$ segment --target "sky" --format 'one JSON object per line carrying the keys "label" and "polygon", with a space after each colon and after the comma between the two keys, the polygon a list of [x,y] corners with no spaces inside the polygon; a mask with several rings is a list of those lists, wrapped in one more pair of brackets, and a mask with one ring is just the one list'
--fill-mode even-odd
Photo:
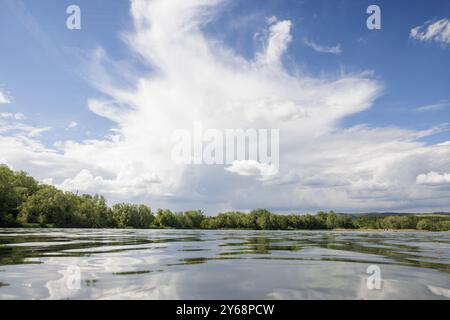
{"label": "sky", "polygon": [[[201,209],[210,214],[228,210],[247,210],[264,207],[279,212],[311,212],[322,210],[345,212],[395,211],[402,212],[450,211],[450,1],[257,0],[251,1],[214,0],[0,0],[0,162],[16,170],[24,170],[43,182],[67,191],[105,195],[110,204],[127,201],[176,210]],[[258,161],[237,161],[231,164],[193,165],[174,163],[171,159],[173,132],[180,129],[191,130],[195,122],[219,130],[250,128],[279,130],[279,169],[275,175]],[[67,29],[67,7],[75,4],[81,9],[81,30]],[[381,29],[370,30],[365,21],[371,16],[365,10],[374,3],[381,9]]]}

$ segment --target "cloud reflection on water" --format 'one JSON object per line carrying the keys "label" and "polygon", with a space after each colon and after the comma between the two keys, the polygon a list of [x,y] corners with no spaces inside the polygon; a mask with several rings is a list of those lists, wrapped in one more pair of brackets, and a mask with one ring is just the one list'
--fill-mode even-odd
{"label": "cloud reflection on water", "polygon": [[[95,230],[0,230],[0,299],[244,299],[449,299],[450,277],[450,233],[375,233],[353,232],[261,232],[247,231]],[[380,266],[382,273],[382,290],[368,290],[367,285],[367,267],[374,264]],[[68,288],[71,267],[78,267],[81,271],[80,290]]]}

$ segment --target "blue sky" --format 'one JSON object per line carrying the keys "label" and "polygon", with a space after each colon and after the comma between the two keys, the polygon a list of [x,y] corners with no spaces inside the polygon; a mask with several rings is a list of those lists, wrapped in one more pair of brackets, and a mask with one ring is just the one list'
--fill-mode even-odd
{"label": "blue sky", "polygon": [[[200,26],[202,36],[210,43],[218,43],[238,57],[248,60],[254,59],[267,37],[268,18],[276,16],[277,21],[288,21],[293,25],[289,29],[292,40],[281,58],[285,74],[329,81],[350,74],[370,73],[370,79],[376,82],[380,89],[372,98],[366,98],[370,106],[355,110],[337,118],[323,131],[342,130],[362,125],[379,129],[387,128],[418,132],[441,126],[450,121],[450,43],[433,39],[422,40],[409,36],[413,28],[423,26],[424,30],[437,21],[450,18],[450,2],[438,1],[389,1],[262,0],[258,1],[229,1],[214,7],[214,13],[202,12],[209,17]],[[94,52],[100,48],[107,55],[106,70],[112,65],[125,64],[135,78],[147,77],[164,68],[142,57],[137,48],[124,41],[124,33],[135,33],[129,1],[83,0],[73,1],[57,0],[1,0],[0,5],[0,90],[9,97],[10,102],[0,105],[0,113],[23,113],[27,125],[38,128],[52,128],[35,139],[44,147],[53,148],[55,143],[71,141],[82,144],[87,140],[96,139],[100,141],[111,133],[110,128],[119,128],[124,136],[126,125],[94,112],[89,106],[88,100],[118,98],[106,90],[99,89],[92,81],[93,71],[89,67]],[[181,191],[180,199],[161,200],[161,205],[186,201],[181,207],[185,207],[193,202],[200,207],[206,203],[205,197],[221,199],[212,207],[226,209],[265,205],[257,200],[241,203],[241,195],[230,201],[222,200],[233,196],[210,187],[212,195],[202,190],[197,196]],[[29,155],[10,155],[3,149],[4,160],[13,167],[27,170],[58,185],[66,178],[78,175],[70,170],[42,171],[37,163],[26,161]],[[381,208],[394,210],[432,208],[429,203],[423,205],[418,201],[400,199],[406,195],[399,195],[397,200],[389,199],[364,205],[359,202],[357,210]],[[66,25],[66,8],[72,4],[80,5],[82,15],[82,30],[67,30]],[[382,30],[368,30],[366,26],[366,7],[375,3],[381,8]],[[435,134],[422,136],[415,141],[424,147],[433,146],[450,140],[450,131],[442,129]],[[314,203],[304,206],[294,203],[286,203],[281,196],[273,199],[274,207],[289,210],[313,210],[321,206]],[[430,167],[420,174],[426,175],[435,172],[444,177],[450,170],[443,163],[446,156],[441,153],[433,159],[439,167]],[[230,186],[250,184],[242,193],[268,188],[253,181],[229,179]],[[115,175],[108,165],[92,168],[79,168],[107,179]],[[137,193],[137,200],[175,193],[180,189],[166,191],[162,192]],[[306,42],[325,48],[340,47],[341,53],[323,53],[313,49]],[[125,79],[120,79],[120,70],[109,70],[116,85],[127,88]],[[433,185],[433,194],[441,196],[449,195],[445,187]],[[211,182],[198,173],[199,190]],[[70,149],[54,150],[62,156],[71,154]],[[450,209],[443,199],[435,209]],[[295,164],[287,166],[286,172],[296,171]],[[341,209],[349,209],[355,202],[350,201]],[[310,195],[314,190],[307,190],[300,198]],[[308,180],[305,174],[296,172],[301,179]],[[86,192],[109,190],[87,188]],[[382,181],[397,181],[396,178],[388,177]],[[296,186],[301,193],[306,186]],[[149,38],[149,54],[153,40]],[[174,19],[181,13],[175,12]]]}
{"label": "blue sky", "polygon": [[[214,25],[212,32],[244,55],[252,54],[254,48],[249,48],[255,29],[261,28],[262,19],[270,14],[294,21],[293,35],[295,39],[290,47],[286,60],[305,67],[306,71],[315,74],[323,72],[337,72],[341,67],[350,70],[372,69],[382,81],[387,89],[371,109],[343,120],[342,125],[347,126],[362,122],[379,126],[399,125],[411,128],[424,128],[440,123],[445,119],[450,119],[450,107],[438,112],[425,114],[412,111],[417,107],[449,100],[450,78],[450,49],[442,48],[434,43],[418,43],[408,37],[411,28],[431,19],[440,19],[450,14],[450,3],[439,1],[352,1],[348,0],[334,1],[321,0],[317,1],[265,1],[253,1],[232,5],[224,15],[223,20]],[[320,54],[306,47],[302,41],[305,37],[330,46],[338,43],[342,45],[344,53],[336,56]],[[365,23],[367,18],[366,9],[370,4],[378,4],[382,11],[382,29],[375,31],[368,30]],[[240,17],[255,14],[252,21],[246,25],[245,32],[226,27],[227,32],[223,35],[223,26]],[[449,138],[448,134],[439,138],[444,139]]]}

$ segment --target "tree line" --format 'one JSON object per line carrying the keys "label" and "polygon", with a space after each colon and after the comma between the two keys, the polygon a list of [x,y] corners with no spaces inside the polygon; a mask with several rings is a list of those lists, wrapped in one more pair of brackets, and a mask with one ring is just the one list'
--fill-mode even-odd
{"label": "tree line", "polygon": [[253,210],[249,213],[237,212],[231,212],[221,213],[216,216],[206,216],[201,210],[181,212],[159,209],[153,213],[149,206],[123,203],[109,207],[103,196],[80,195],[69,192],[64,192],[52,186],[39,183],[23,171],[15,172],[4,165],[0,165],[0,227],[45,227],[68,228],[133,228],[137,229],[160,228],[187,229],[237,229],[260,230],[322,230],[345,229],[411,229],[433,231],[450,231],[450,217],[440,216],[419,216],[415,215],[401,216],[355,216],[330,212],[320,212],[315,215],[310,214],[302,215],[293,214],[289,215],[276,214],[264,209]]}

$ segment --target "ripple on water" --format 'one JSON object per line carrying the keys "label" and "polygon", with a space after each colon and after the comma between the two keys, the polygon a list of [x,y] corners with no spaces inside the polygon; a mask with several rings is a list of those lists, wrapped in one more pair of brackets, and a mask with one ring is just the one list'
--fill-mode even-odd
{"label": "ripple on water", "polygon": [[[0,299],[247,299],[439,299],[449,299],[450,279],[450,233],[319,232],[288,232],[164,230],[52,230],[0,229]],[[381,268],[383,288],[373,291],[367,289],[367,267],[374,264]],[[80,280],[73,290],[74,270],[79,272]]]}

